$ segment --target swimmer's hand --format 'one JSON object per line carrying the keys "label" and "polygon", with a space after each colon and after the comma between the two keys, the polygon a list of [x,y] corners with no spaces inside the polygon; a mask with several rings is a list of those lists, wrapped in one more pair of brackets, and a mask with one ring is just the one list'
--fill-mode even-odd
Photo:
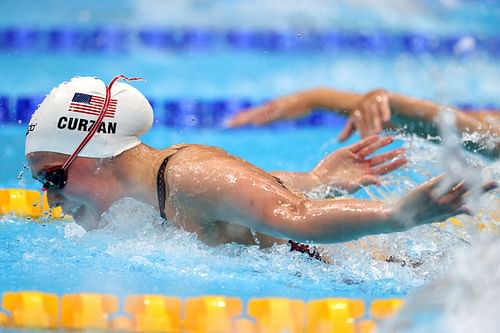
{"label": "swimmer's hand", "polygon": [[367,93],[357,105],[356,107],[349,111],[349,117],[345,126],[339,136],[339,140],[343,141],[349,138],[353,134],[355,130],[358,130],[362,138],[372,135],[380,133],[389,122],[391,118],[391,111],[389,103],[389,93],[381,88]]}
{"label": "swimmer's hand", "polygon": [[[469,190],[463,182],[454,184],[443,191],[437,188],[443,180],[444,176],[439,176],[432,179],[419,186],[397,203],[394,209],[394,220],[401,224],[402,229],[407,229],[415,225],[443,221],[453,216],[463,214],[471,215],[471,211],[464,205],[464,200]],[[482,185],[482,189],[483,193],[493,190],[498,186],[495,182],[489,182]]]}
{"label": "swimmer's hand", "polygon": [[311,171],[311,175],[317,178],[321,185],[327,185],[339,187],[353,193],[361,187],[374,184],[379,186],[381,183],[380,176],[388,173],[402,166],[407,163],[407,158],[403,155],[407,149],[403,148],[396,149],[375,156],[367,157],[380,149],[392,143],[393,137],[381,137],[375,135],[366,138],[354,144],[336,151],[326,157]]}
{"label": "swimmer's hand", "polygon": [[257,125],[264,125],[278,120],[287,119],[291,119],[305,115],[312,111],[313,105],[311,99],[309,90],[301,92],[275,99],[263,105],[245,110],[239,113],[225,123],[229,127],[237,127],[250,124]]}

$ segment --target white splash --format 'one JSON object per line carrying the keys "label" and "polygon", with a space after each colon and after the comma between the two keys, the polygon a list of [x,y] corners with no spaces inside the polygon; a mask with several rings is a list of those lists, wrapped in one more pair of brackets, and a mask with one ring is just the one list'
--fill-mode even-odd
{"label": "white splash", "polygon": [[484,236],[475,240],[473,249],[459,251],[455,262],[444,277],[418,290],[407,300],[407,304],[397,316],[383,325],[380,332],[437,332],[464,333],[468,332],[497,333],[499,327],[498,314],[500,310],[500,242],[499,238],[491,239],[484,239]]}

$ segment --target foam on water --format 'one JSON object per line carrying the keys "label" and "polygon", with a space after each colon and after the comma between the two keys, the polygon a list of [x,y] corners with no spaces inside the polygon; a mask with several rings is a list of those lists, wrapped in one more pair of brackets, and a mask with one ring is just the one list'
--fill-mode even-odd
{"label": "foam on water", "polygon": [[[451,259],[454,248],[468,246],[467,237],[453,229],[436,226],[422,226],[405,233],[369,237],[350,243],[323,246],[333,260],[332,264],[326,265],[300,254],[290,253],[287,245],[277,245],[269,249],[260,249],[256,246],[244,246],[236,244],[228,244],[213,248],[206,246],[193,235],[169,225],[164,225],[153,208],[130,199],[123,199],[115,204],[103,217],[109,223],[104,229],[80,234],[73,223],[65,226],[65,236],[85,248],[99,247],[102,255],[109,256],[111,265],[116,265],[120,262],[134,271],[143,272],[160,280],[186,281],[206,287],[210,285],[225,285],[226,292],[244,286],[259,294],[281,294],[275,289],[277,283],[292,287],[292,291],[280,291],[296,297],[309,298],[319,295],[344,294],[366,296],[404,294],[410,289],[442,274]],[[192,285],[186,289],[177,291],[183,294],[196,293],[197,288]],[[390,255],[398,259],[391,263],[384,261]]]}
{"label": "foam on water", "polygon": [[[493,230],[488,215],[491,203],[487,197],[481,200],[478,207],[484,214],[477,218],[460,217],[465,226],[458,227],[449,223],[420,226],[406,232],[366,237],[357,241],[339,244],[321,245],[332,259],[332,264],[326,265],[300,254],[290,253],[287,245],[278,245],[268,249],[232,244],[211,248],[199,241],[196,236],[163,223],[153,208],[129,199],[118,201],[102,218],[108,225],[102,230],[76,235],[74,224],[66,225],[65,236],[85,247],[99,247],[105,255],[110,257],[112,265],[122,265],[130,270],[144,273],[155,280],[183,285],[174,292],[182,294],[195,294],[199,291],[198,287],[241,296],[270,295],[286,295],[303,298],[323,297],[334,294],[365,297],[385,295],[401,295],[443,275],[454,258],[458,249],[470,249],[471,236],[480,224],[485,224],[487,234]],[[435,162],[439,155],[439,149],[419,138],[413,137],[404,139],[412,160],[406,169],[385,177],[383,188],[369,187],[355,196],[375,198],[393,202],[419,183],[418,178],[424,179],[441,172]],[[484,166],[487,162],[471,154],[466,154],[465,159],[468,165]]]}
{"label": "foam on water", "polygon": [[401,312],[395,318],[384,325],[381,332],[457,332],[479,332],[489,333],[498,332],[498,312],[500,308],[500,255],[500,242],[498,238],[488,239],[484,236],[476,239],[472,248],[459,251],[453,264],[448,271],[445,276],[414,292]]}
{"label": "foam on water", "polygon": [[[469,246],[465,247],[449,248],[458,254],[445,274],[426,286],[413,292],[406,305],[396,318],[386,323],[381,330],[385,332],[426,332],[433,331],[458,333],[475,331],[488,332],[498,332],[498,312],[500,308],[500,240],[498,236],[498,230],[500,207],[500,194],[499,190],[480,197],[480,185],[487,180],[500,180],[500,162],[492,163],[482,170],[472,167],[470,161],[462,154],[455,130],[453,113],[445,111],[440,113],[440,130],[442,138],[442,146],[439,159],[441,168],[447,171],[448,185],[463,179],[472,189],[466,203],[477,213],[477,217],[468,219],[477,225],[489,227],[490,233],[479,233],[477,228],[468,229],[467,235]],[[475,134],[473,140],[480,141],[484,139]],[[471,136],[464,136],[463,140],[471,140]]]}

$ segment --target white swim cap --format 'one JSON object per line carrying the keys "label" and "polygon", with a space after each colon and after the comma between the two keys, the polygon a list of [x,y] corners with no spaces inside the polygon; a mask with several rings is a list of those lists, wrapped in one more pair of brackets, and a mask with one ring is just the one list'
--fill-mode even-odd
{"label": "white swim cap", "polygon": [[[75,77],[68,82],[64,82],[50,92],[39,106],[32,116],[26,133],[25,154],[33,152],[53,152],[71,155],[77,148],[87,134],[100,113],[106,96],[106,86],[103,81],[93,77]],[[103,121],[98,128],[96,133],[77,156],[97,158],[113,157],[140,144],[139,136],[151,128],[153,120],[153,109],[143,94],[135,88],[126,83],[116,82],[111,88],[111,101]]]}

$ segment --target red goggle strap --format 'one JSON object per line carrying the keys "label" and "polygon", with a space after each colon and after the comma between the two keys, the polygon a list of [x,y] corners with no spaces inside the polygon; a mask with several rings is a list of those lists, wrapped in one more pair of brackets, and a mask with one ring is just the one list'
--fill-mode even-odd
{"label": "red goggle strap", "polygon": [[114,77],[106,88],[106,94],[104,104],[96,121],[82,141],[73,153],[64,164],[62,167],[63,170],[66,170],[69,166],[76,158],[83,148],[84,148],[94,135],[103,121],[106,112],[108,108],[111,101],[111,89],[115,82],[121,79],[128,81],[135,81],[143,80],[145,79],[136,77],[128,78],[123,75],[119,75]]}

